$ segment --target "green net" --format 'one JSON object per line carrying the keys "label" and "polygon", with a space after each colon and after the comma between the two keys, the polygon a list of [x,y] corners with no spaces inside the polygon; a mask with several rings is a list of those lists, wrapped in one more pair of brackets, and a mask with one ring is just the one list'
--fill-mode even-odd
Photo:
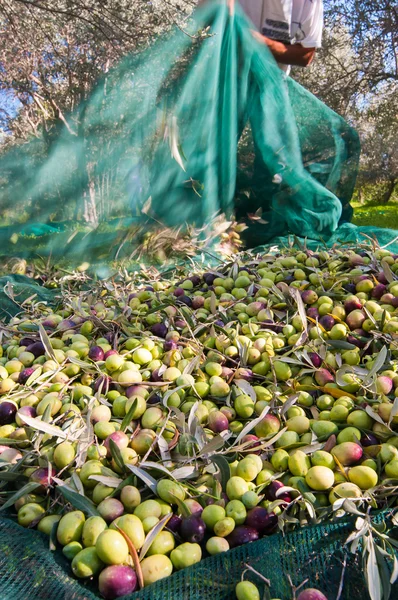
{"label": "green net", "polygon": [[[129,597],[139,600],[235,600],[234,590],[247,564],[269,580],[271,596],[287,600],[292,598],[292,590],[289,580],[289,575],[293,585],[298,586],[308,579],[307,587],[315,587],[324,591],[328,598],[337,598],[341,587],[341,598],[350,600],[356,595],[364,599],[368,598],[365,588],[361,563],[358,557],[349,553],[344,543],[355,526],[352,520],[338,521],[327,525],[308,527],[286,535],[275,535],[204,560],[199,564],[176,573],[171,577],[164,579]],[[37,531],[26,530],[8,519],[2,517],[0,539],[0,599],[5,600],[52,600],[56,598],[94,600],[98,597],[92,587],[73,577],[69,563],[59,551],[50,553],[48,537]],[[261,588],[262,583],[258,576],[249,576]],[[391,598],[397,593],[398,587],[393,585]],[[380,514],[375,520],[380,521],[388,515]]]}
{"label": "green net", "polygon": [[[140,53],[129,57],[102,78],[87,100],[58,125],[43,131],[40,137],[4,151],[0,161],[0,193],[1,219],[0,246],[2,255],[33,257],[38,255],[89,260],[128,256],[136,240],[138,228],[161,223],[167,226],[194,225],[199,228],[220,213],[248,221],[245,242],[252,247],[289,232],[317,240],[328,240],[342,223],[350,220],[352,213],[349,203],[355,183],[360,149],[357,133],[341,117],[280,71],[268,49],[253,38],[250,24],[238,6],[232,16],[223,2],[212,2],[197,11],[186,33],[177,28]],[[262,215],[262,223],[251,220],[250,214]]]}

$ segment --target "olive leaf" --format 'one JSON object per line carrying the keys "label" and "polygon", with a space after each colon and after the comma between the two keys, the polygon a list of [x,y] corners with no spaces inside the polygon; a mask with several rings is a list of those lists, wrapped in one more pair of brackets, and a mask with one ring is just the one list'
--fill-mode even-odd
{"label": "olive leaf", "polygon": [[101,516],[97,509],[94,503],[86,497],[75,491],[61,480],[55,478],[53,480],[58,483],[57,490],[62,494],[66,501],[70,503],[75,509],[80,510],[86,514],[90,516]]}
{"label": "olive leaf", "polygon": [[48,434],[54,437],[66,439],[68,435],[64,431],[57,427],[44,422],[36,418],[33,418],[26,415],[20,414],[19,418],[31,428]]}
{"label": "olive leaf", "polygon": [[41,341],[45,349],[46,353],[54,362],[58,363],[56,356],[52,347],[50,339],[47,333],[42,324],[39,324],[39,333]]}
{"label": "olive leaf", "polygon": [[228,461],[223,456],[219,455],[212,455],[209,460],[214,463],[218,468],[220,472],[221,484],[222,488],[225,493],[226,487],[231,475],[230,467]]}
{"label": "olive leaf", "polygon": [[126,464],[126,467],[130,470],[140,479],[144,482],[147,487],[157,496],[157,481],[142,469],[130,464]]}
{"label": "olive leaf", "polygon": [[125,472],[125,466],[126,466],[123,460],[120,450],[118,446],[114,441],[113,439],[109,439],[109,447],[112,457],[115,461],[115,462],[119,469],[123,472]]}
{"label": "olive leaf", "polygon": [[134,413],[137,407],[138,402],[135,398],[132,404],[132,405],[127,413],[123,419],[121,424],[120,431],[124,432],[132,421]]}
{"label": "olive leaf", "polygon": [[0,507],[0,512],[8,508],[14,504],[17,500],[25,495],[29,494],[39,487],[40,487],[40,483],[33,482],[29,482],[21,488],[14,494]]}
{"label": "olive leaf", "polygon": [[139,554],[139,558],[140,562],[142,561],[150,547],[154,541],[161,531],[165,528],[173,513],[169,513],[162,518],[148,533]]}
{"label": "olive leaf", "polygon": [[243,379],[236,379],[235,378],[234,383],[242,392],[248,396],[254,401],[256,401],[256,393],[254,389],[250,384],[250,383]]}
{"label": "olive leaf", "polygon": [[123,480],[119,478],[115,477],[104,476],[98,475],[92,475],[87,479],[96,481],[108,487],[114,488],[118,488],[120,484],[121,484]]}
{"label": "olive leaf", "polygon": [[257,426],[264,418],[267,414],[269,412],[270,408],[269,406],[266,406],[261,413],[257,418],[249,422],[242,430],[238,436],[234,444],[233,445],[239,443],[241,439]]}
{"label": "olive leaf", "polygon": [[368,555],[366,563],[365,575],[367,583],[369,594],[372,600],[382,600],[382,588],[380,576],[374,547],[374,543],[368,537],[367,551]]}

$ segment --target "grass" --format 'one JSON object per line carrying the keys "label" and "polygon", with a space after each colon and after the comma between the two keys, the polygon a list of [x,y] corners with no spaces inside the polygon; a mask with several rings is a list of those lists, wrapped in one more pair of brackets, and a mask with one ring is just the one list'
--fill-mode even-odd
{"label": "grass", "polygon": [[364,205],[353,202],[352,204],[354,208],[354,213],[353,224],[360,226],[369,226],[393,229],[398,230],[398,203],[394,202],[384,205],[369,203]]}

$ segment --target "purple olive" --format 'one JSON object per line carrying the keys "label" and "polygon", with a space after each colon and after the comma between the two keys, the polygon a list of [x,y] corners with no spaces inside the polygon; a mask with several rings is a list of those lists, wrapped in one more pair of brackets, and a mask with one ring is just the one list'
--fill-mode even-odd
{"label": "purple olive", "polygon": [[182,518],[177,515],[172,515],[166,526],[172,533],[179,533],[181,527],[182,519]]}
{"label": "purple olive", "polygon": [[367,337],[367,333],[362,329],[354,329],[351,334],[347,336],[347,341],[352,344],[359,348],[364,348],[369,341]]}
{"label": "purple olive", "polygon": [[183,295],[178,298],[178,301],[184,304],[189,307],[192,306],[192,300],[189,296]]}
{"label": "purple olive", "polygon": [[110,439],[117,445],[120,450],[127,448],[130,440],[128,435],[119,430],[114,432],[107,436],[104,442],[104,445],[107,450],[107,457],[110,458],[112,457],[110,446]]}
{"label": "purple olive", "polygon": [[301,294],[302,301],[306,304],[313,304],[318,300],[318,296],[316,292],[312,290],[307,289],[309,290],[304,290]]}
{"label": "purple olive", "polygon": [[379,283],[387,285],[388,283],[388,281],[386,277],[384,271],[380,272],[376,275],[376,279],[377,279]]}
{"label": "purple olive", "polygon": [[385,304],[392,305],[393,300],[394,298],[393,294],[389,293],[384,293],[380,299],[381,303]]}
{"label": "purple olive", "polygon": [[178,329],[182,329],[186,326],[186,322],[182,319],[176,319],[175,322],[175,327]]}
{"label": "purple olive", "polygon": [[36,358],[45,354],[45,350],[44,345],[40,342],[34,342],[33,344],[29,345],[26,349],[26,351],[28,351],[32,353],[35,357]]}
{"label": "purple olive", "polygon": [[264,508],[257,506],[250,510],[247,514],[245,525],[255,529],[261,534],[269,533],[274,530],[278,522],[277,516],[272,512],[270,513]]}
{"label": "purple olive", "polygon": [[151,381],[155,382],[159,382],[163,380],[163,376],[160,374],[159,373],[159,369],[155,369],[151,374]]}
{"label": "purple olive", "polygon": [[5,401],[0,403],[0,425],[12,424],[15,420],[15,415],[17,411],[17,406],[11,402]]}
{"label": "purple olive", "polygon": [[163,323],[155,323],[151,328],[151,333],[156,336],[161,338],[165,338],[168,332],[168,327]]}
{"label": "purple olive", "polygon": [[323,315],[319,320],[320,325],[327,331],[331,330],[335,324],[335,319],[330,315]]}
{"label": "purple olive", "polygon": [[126,565],[112,565],[105,568],[99,575],[99,591],[105,600],[113,600],[119,597],[131,594],[136,590],[138,581],[135,571],[130,567]]}
{"label": "purple olive", "polygon": [[362,325],[366,319],[366,314],[361,310],[357,309],[353,311],[352,311],[348,314],[346,318],[346,322],[351,331],[362,327]]}
{"label": "purple olive", "polygon": [[21,384],[25,384],[29,378],[33,373],[36,369],[32,367],[30,367],[23,369],[19,374],[18,379],[18,383]]}
{"label": "purple olive", "polygon": [[110,356],[115,354],[119,354],[118,353],[116,350],[112,349],[108,350],[108,351],[104,353],[104,360],[105,360]]}
{"label": "purple olive", "polygon": [[258,437],[256,435],[252,434],[247,434],[241,439],[242,444],[244,444],[248,442],[253,442],[245,448],[248,450],[250,449],[252,453],[257,454],[261,454],[261,450],[255,452],[255,448],[260,445],[260,441]]}
{"label": "purple olive", "polygon": [[319,318],[319,312],[317,307],[310,306],[307,310],[307,316],[313,319],[315,319]]}
{"label": "purple olive", "polygon": [[356,286],[353,284],[350,283],[343,285],[343,289],[348,293],[353,294],[356,292]]}
{"label": "purple olive", "polygon": [[103,395],[107,393],[111,388],[112,382],[111,378],[105,375],[101,375],[101,376],[97,378],[94,384],[94,392],[96,392],[101,388],[102,393]]}
{"label": "purple olive", "polygon": [[198,543],[202,541],[204,537],[206,529],[206,526],[204,522],[199,516],[192,515],[183,519],[181,523],[180,530],[181,537],[186,541],[192,543]]}
{"label": "purple olive", "polygon": [[139,384],[135,384],[128,387],[125,392],[127,397],[128,398],[129,398],[134,395],[142,395],[142,391],[146,391],[148,389],[144,386]]}
{"label": "purple olive", "polygon": [[311,362],[315,368],[320,368],[322,364],[322,359],[319,355],[319,354],[312,352],[310,352],[309,355]]}
{"label": "purple olive", "polygon": [[223,366],[222,369],[221,377],[226,380],[230,379],[234,372],[231,368]]}
{"label": "purple olive", "polygon": [[156,405],[161,403],[162,399],[160,395],[156,393],[153,393],[147,400],[147,405]]}
{"label": "purple olive", "polygon": [[185,294],[185,290],[183,288],[179,288],[179,287],[175,289],[173,293],[174,293],[174,296],[179,297],[183,296]]}
{"label": "purple olive", "polygon": [[235,528],[230,535],[226,538],[229,543],[230,549],[259,539],[259,532],[254,528],[242,525]]}
{"label": "purple olive", "polygon": [[91,347],[88,354],[88,358],[96,362],[99,361],[103,361],[105,358],[105,354],[103,349],[99,346],[94,346],[92,347]]}
{"label": "purple olive", "polygon": [[19,342],[19,346],[23,346],[27,347],[35,343],[35,342],[32,338],[26,337],[22,337],[20,341]]}
{"label": "purple olive", "polygon": [[74,329],[76,326],[76,321],[69,319],[64,319],[59,323],[57,327],[58,331],[66,331],[70,329]]}
{"label": "purple olive", "polygon": [[380,283],[374,287],[371,292],[371,296],[376,299],[380,300],[381,297],[386,293],[387,289],[386,285]]}
{"label": "purple olive", "polygon": [[58,323],[56,320],[50,317],[49,317],[42,321],[42,324],[45,329],[54,329],[57,327]]}
{"label": "purple olive", "polygon": [[394,297],[391,302],[391,303],[394,308],[398,308],[398,297]]}
{"label": "purple olive", "polygon": [[164,343],[164,350],[167,352],[172,350],[176,350],[178,348],[178,344],[173,340],[166,340]]}
{"label": "purple olive", "polygon": [[268,500],[273,501],[277,499],[290,503],[292,500],[289,494],[283,493],[277,496],[278,491],[285,485],[280,481],[274,480],[266,487],[264,491],[265,495]]}
{"label": "purple olive", "polygon": [[218,276],[211,273],[205,273],[203,276],[203,278],[205,282],[208,286],[211,286],[216,278]]}
{"label": "purple olive", "polygon": [[190,277],[190,279],[195,287],[199,286],[201,282],[201,277],[197,275],[194,275]]}
{"label": "purple olive", "polygon": [[363,447],[375,446],[379,444],[377,437],[370,433],[364,433],[361,437],[360,442]]}
{"label": "purple olive", "polygon": [[201,517],[200,516],[203,511],[203,508],[200,503],[195,500],[196,499],[189,498],[185,500],[185,504],[188,508],[191,514],[192,515]]}

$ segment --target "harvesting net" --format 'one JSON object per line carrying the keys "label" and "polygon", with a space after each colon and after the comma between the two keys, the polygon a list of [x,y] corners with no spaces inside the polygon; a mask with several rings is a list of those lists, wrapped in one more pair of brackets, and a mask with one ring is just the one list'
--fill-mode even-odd
{"label": "harvesting net", "polygon": [[[344,543],[354,527],[352,520],[338,521],[320,526],[308,527],[286,535],[275,535],[204,560],[199,564],[185,569],[130,596],[131,600],[231,600],[235,598],[234,590],[247,563],[271,582],[263,597],[278,597],[286,600],[292,597],[292,590],[289,578],[294,586],[298,586],[308,579],[306,586],[324,590],[330,598],[337,598],[342,585],[341,598],[349,600],[356,596],[367,599],[360,560],[344,548]],[[98,598],[92,586],[74,578],[71,572],[70,565],[61,552],[50,552],[48,548],[48,537],[37,531],[26,530],[9,519],[1,518],[0,595],[1,600],[53,600],[53,598],[94,600]],[[261,588],[261,580],[256,576],[251,578]],[[392,589],[392,598],[397,589],[395,584]],[[387,516],[381,514],[377,521]]]}
{"label": "harvesting net", "polygon": [[[211,2],[196,12],[186,32],[177,28],[140,53],[129,57],[105,75],[82,105],[39,137],[4,151],[0,160],[0,219],[6,226],[0,227],[0,246],[2,255],[30,257],[48,255],[76,260],[99,260],[130,255],[140,233],[152,225],[180,226],[186,224],[202,227],[217,214],[233,215],[248,222],[245,241],[249,248],[290,232],[316,240],[329,240],[341,224],[350,220],[353,212],[349,204],[355,182],[360,148],[357,134],[341,117],[280,71],[268,49],[253,38],[249,22],[238,6],[232,16],[224,2]],[[355,237],[355,227],[342,232],[345,239]],[[265,223],[252,220],[247,216],[257,212]]]}

